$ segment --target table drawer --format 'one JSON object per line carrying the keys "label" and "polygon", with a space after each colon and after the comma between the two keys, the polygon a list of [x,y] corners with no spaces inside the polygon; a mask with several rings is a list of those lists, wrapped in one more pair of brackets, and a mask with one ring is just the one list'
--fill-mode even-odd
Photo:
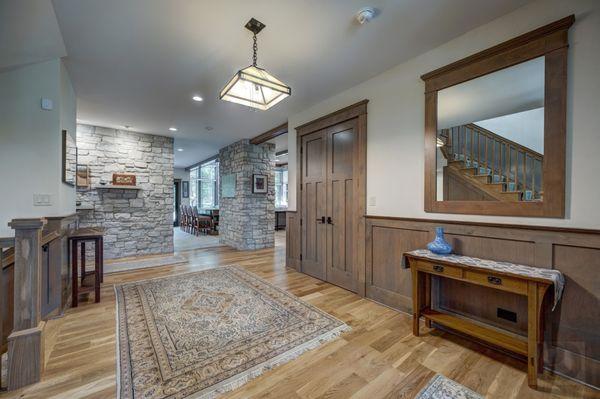
{"label": "table drawer", "polygon": [[449,277],[462,278],[462,269],[458,267],[443,265],[435,263],[430,262],[418,261],[417,264],[417,268],[426,272],[429,273],[441,275],[445,275]]}
{"label": "table drawer", "polygon": [[465,270],[464,279],[481,285],[525,295],[527,294],[527,281],[521,279],[490,273],[467,270]]}

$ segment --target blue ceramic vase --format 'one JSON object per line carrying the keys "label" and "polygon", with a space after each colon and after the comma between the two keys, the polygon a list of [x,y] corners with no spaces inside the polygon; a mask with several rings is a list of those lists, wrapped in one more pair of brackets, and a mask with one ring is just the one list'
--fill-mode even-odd
{"label": "blue ceramic vase", "polygon": [[427,248],[432,252],[436,254],[448,254],[452,253],[452,247],[444,238],[444,229],[441,227],[436,227],[435,231],[436,235],[434,240],[427,244]]}

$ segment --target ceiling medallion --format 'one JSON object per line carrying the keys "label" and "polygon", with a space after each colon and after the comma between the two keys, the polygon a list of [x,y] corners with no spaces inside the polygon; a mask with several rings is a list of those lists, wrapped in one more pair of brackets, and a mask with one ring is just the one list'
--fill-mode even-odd
{"label": "ceiling medallion", "polygon": [[257,66],[257,35],[266,25],[253,18],[244,26],[253,33],[253,63],[252,65],[238,71],[230,80],[220,92],[220,99],[263,110],[267,110],[281,101],[285,98],[291,95],[291,88],[265,70]]}

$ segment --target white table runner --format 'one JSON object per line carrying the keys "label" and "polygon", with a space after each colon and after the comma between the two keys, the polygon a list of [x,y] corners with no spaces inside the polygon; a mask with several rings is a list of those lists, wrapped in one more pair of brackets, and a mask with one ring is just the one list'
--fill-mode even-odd
{"label": "white table runner", "polygon": [[[453,264],[471,266],[497,272],[512,274],[518,276],[532,277],[545,280],[552,284],[554,288],[554,301],[552,309],[553,311],[561,298],[565,282],[564,276],[561,272],[557,270],[534,267],[507,262],[495,261],[453,254],[447,255],[439,255],[425,249],[420,249],[408,252],[404,255],[412,255],[418,257],[445,262]],[[408,267],[404,256],[401,264],[404,268]]]}

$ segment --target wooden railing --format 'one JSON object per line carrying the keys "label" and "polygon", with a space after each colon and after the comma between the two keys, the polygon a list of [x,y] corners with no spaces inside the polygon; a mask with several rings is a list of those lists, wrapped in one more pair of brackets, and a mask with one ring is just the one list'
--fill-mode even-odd
{"label": "wooden railing", "polygon": [[46,223],[44,218],[39,219],[15,219],[8,224],[16,231],[14,238],[0,240],[2,248],[12,248],[7,251],[1,251],[1,281],[2,287],[0,305],[2,320],[2,352],[8,351],[7,390],[14,390],[39,381],[44,368],[43,331],[45,323],[42,318],[42,281],[44,256],[48,257],[49,243],[61,236],[57,231],[42,236],[42,230]]}
{"label": "wooden railing", "polygon": [[543,155],[535,151],[474,124],[468,124],[441,130],[439,139],[442,146],[442,152],[449,161],[457,160],[464,162],[467,167],[476,167],[478,175],[491,175],[493,183],[504,184],[504,191],[523,193],[522,200],[541,200],[543,195],[542,189],[543,185],[542,177]]}

